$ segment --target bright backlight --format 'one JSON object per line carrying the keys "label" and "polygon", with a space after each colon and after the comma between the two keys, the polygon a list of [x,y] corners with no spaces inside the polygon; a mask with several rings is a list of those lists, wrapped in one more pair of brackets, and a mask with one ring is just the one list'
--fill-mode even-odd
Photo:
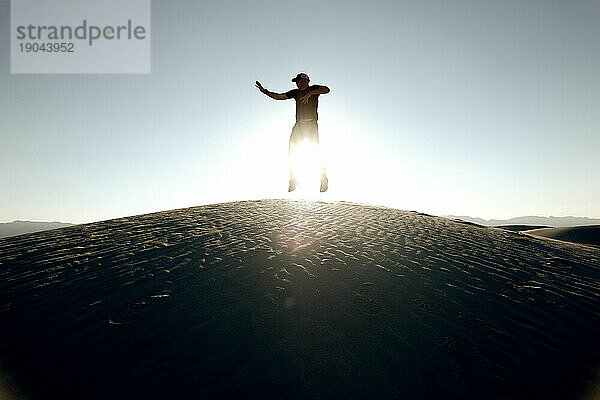
{"label": "bright backlight", "polygon": [[299,182],[299,188],[301,187],[306,189],[320,186],[321,156],[318,148],[314,143],[304,140],[298,145],[292,148],[291,157],[290,161],[292,170]]}

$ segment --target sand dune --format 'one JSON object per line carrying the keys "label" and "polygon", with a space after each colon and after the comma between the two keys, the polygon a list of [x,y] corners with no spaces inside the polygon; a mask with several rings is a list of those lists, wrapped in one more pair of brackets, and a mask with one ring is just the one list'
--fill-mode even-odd
{"label": "sand dune", "polygon": [[418,213],[356,204],[265,200],[211,205],[123,218],[0,240],[0,392],[37,398],[148,398],[435,399],[587,399],[600,392],[600,282],[600,249],[527,236],[499,229],[480,227]]}
{"label": "sand dune", "polygon": [[600,225],[596,225],[592,226],[564,227],[556,228],[544,228],[528,230],[523,233],[530,235],[554,239],[564,241],[589,245],[600,246]]}
{"label": "sand dune", "polygon": [[500,225],[494,227],[503,229],[517,232],[522,231],[526,231],[534,229],[551,228],[548,226],[542,226],[522,225]]}

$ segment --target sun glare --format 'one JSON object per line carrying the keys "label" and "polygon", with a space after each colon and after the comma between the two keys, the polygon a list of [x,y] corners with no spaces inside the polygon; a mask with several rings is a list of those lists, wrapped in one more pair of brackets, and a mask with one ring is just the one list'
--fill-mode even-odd
{"label": "sun glare", "polygon": [[[398,156],[392,160],[372,143],[380,133],[359,120],[344,117],[332,111],[329,115],[324,115],[319,126],[319,147],[310,141],[304,141],[294,148],[288,161],[290,122],[284,117],[270,121],[263,126],[255,126],[252,130],[261,133],[247,138],[240,146],[240,151],[236,156],[237,160],[251,159],[251,164],[244,162],[235,163],[229,173],[239,181],[235,186],[227,185],[222,188],[223,192],[236,199],[259,198],[278,198],[284,195],[292,199],[331,201],[341,200],[354,202],[378,204],[401,208],[424,209],[441,195],[426,192],[417,178],[423,175],[424,171],[417,175],[411,170],[406,149],[399,149],[393,153]],[[321,159],[330,183],[327,192],[320,192],[320,177]],[[300,181],[295,190],[288,193],[289,167],[293,168]]]}
{"label": "sun glare", "polygon": [[317,146],[310,141],[304,140],[298,145],[292,148],[290,161],[292,170],[297,178],[299,182],[297,191],[302,192],[314,192],[315,187],[318,194],[320,183],[321,159],[321,155]]}

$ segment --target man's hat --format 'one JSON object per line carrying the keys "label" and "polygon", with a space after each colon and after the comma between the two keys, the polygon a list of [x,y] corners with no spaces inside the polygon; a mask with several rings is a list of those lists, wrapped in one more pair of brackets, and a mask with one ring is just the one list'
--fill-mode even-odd
{"label": "man's hat", "polygon": [[307,74],[303,73],[298,73],[296,77],[291,80],[292,82],[296,82],[301,79],[304,79],[309,80],[309,78]]}

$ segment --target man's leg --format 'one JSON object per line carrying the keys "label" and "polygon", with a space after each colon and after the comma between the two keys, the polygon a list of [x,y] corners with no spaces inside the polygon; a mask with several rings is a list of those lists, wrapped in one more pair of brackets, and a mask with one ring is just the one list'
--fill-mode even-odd
{"label": "man's leg", "polygon": [[325,192],[328,188],[328,180],[325,169],[323,153],[319,141],[318,129],[318,125],[315,121],[315,135],[316,145],[318,149],[319,153],[320,167],[320,192]]}
{"label": "man's leg", "polygon": [[298,134],[297,127],[298,126],[294,125],[290,137],[288,149],[288,164],[290,175],[290,179],[289,183],[288,192],[294,191],[298,183],[297,177],[295,175],[293,160],[294,155],[293,153],[298,141]]}
{"label": "man's leg", "polygon": [[326,175],[323,159],[323,156],[319,145],[320,160],[321,164],[320,185],[320,192],[323,192],[327,191],[328,187],[328,179]]}
{"label": "man's leg", "polygon": [[327,179],[326,174],[325,166],[324,163],[324,159],[320,144],[317,144],[318,148],[320,160],[320,175],[321,179]]}

